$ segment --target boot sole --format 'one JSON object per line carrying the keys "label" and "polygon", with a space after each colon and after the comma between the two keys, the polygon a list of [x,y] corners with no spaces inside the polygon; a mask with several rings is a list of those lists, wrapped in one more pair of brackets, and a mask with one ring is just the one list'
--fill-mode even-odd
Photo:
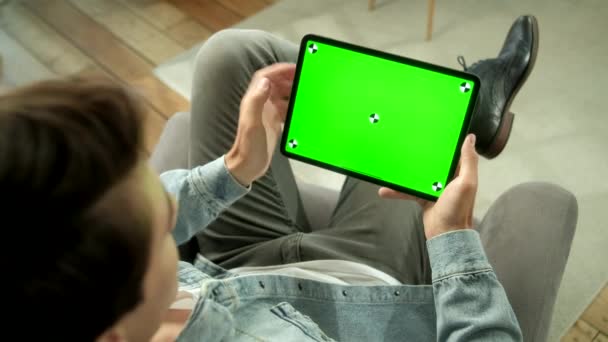
{"label": "boot sole", "polygon": [[514,114],[509,111],[512,102],[527,79],[529,75],[530,75],[535,64],[539,45],[539,37],[538,33],[539,31],[537,19],[535,17],[531,17],[532,21],[532,28],[533,40],[530,60],[523,75],[504,108],[502,114],[502,118],[495,136],[491,144],[483,154],[486,158],[491,159],[495,157],[501,153],[508,142],[512,128],[514,119]]}

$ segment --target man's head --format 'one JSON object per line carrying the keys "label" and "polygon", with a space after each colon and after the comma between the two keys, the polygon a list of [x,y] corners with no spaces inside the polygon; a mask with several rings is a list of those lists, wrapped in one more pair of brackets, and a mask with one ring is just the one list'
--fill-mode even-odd
{"label": "man's head", "polygon": [[174,242],[170,233],[175,223],[176,208],[173,198],[167,194],[145,160],[141,111],[127,91],[106,81],[73,81],[46,81],[0,96],[0,222],[3,244],[0,264],[4,275],[1,293],[8,298],[9,320],[15,329],[24,328],[19,334],[24,340],[53,339],[82,341],[99,339],[106,340],[147,340],[154,332],[175,295],[177,254]]}

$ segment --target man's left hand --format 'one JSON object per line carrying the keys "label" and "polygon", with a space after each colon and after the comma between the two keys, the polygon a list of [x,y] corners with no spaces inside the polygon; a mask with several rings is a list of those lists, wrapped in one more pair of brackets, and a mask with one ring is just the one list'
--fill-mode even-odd
{"label": "man's left hand", "polygon": [[247,186],[265,174],[269,167],[279,137],[281,133],[281,126],[284,122],[296,68],[295,64],[283,63],[278,63],[259,70],[254,75],[240,105],[240,116],[235,141],[232,147],[225,157],[226,166],[232,175],[242,184]]}

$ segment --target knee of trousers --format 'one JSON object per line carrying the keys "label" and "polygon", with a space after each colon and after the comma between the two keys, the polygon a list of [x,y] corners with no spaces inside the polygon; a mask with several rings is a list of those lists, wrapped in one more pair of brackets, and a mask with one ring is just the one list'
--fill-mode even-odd
{"label": "knee of trousers", "polygon": [[[269,33],[260,30],[240,29],[225,29],[215,33],[202,45],[197,54],[195,60],[195,69],[204,66],[205,70],[213,69],[221,72],[228,76],[230,72],[241,72],[244,71],[236,66],[253,67],[253,71],[272,63],[269,51],[265,46],[265,43],[268,39]],[[257,61],[261,65],[254,65]]]}

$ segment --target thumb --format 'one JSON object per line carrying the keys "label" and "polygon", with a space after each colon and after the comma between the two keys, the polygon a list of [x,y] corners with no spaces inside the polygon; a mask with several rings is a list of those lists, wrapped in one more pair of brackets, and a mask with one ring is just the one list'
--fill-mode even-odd
{"label": "thumb", "polygon": [[245,96],[243,100],[244,109],[254,115],[261,115],[263,110],[264,105],[268,99],[270,94],[270,82],[268,78],[262,76],[262,78],[254,82]]}
{"label": "thumb", "polygon": [[478,155],[475,149],[475,142],[476,138],[474,134],[469,134],[466,139],[462,146],[461,153],[461,161],[459,177],[462,177],[470,182],[477,183],[478,173]]}

